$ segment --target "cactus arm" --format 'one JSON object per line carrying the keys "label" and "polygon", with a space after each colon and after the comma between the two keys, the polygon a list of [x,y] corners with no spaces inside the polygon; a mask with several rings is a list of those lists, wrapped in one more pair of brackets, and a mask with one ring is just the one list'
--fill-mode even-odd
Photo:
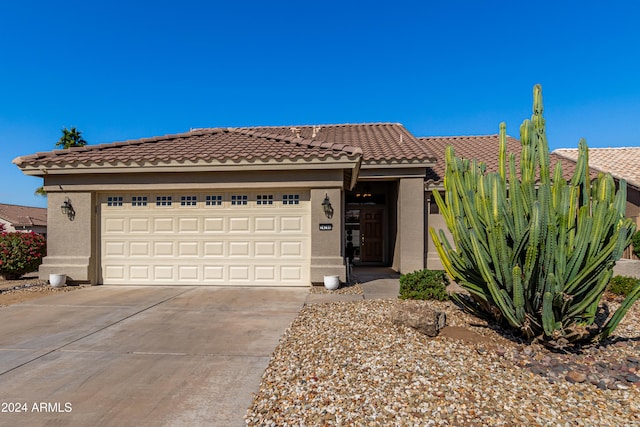
{"label": "cactus arm", "polygon": [[474,230],[471,230],[470,234],[471,240],[476,257],[476,261],[482,276],[486,283],[494,303],[499,307],[501,312],[505,317],[510,325],[514,327],[522,326],[515,317],[514,310],[509,308],[514,306],[513,305],[508,296],[504,295],[496,282],[486,261],[487,256],[483,248],[482,248]]}
{"label": "cactus arm", "polygon": [[615,311],[613,315],[604,325],[600,335],[600,339],[603,340],[609,337],[611,333],[615,330],[620,322],[627,312],[640,296],[640,280],[638,280],[635,286],[622,303],[619,308]]}
{"label": "cactus arm", "polygon": [[503,121],[501,124],[500,122],[499,141],[500,139],[499,146],[499,174],[500,178],[503,182],[506,181],[506,166],[507,159],[506,136],[506,125]]}
{"label": "cactus arm", "polygon": [[551,336],[556,328],[555,316],[553,312],[553,294],[550,292],[546,292],[543,294],[542,313],[542,321],[544,332],[547,336]]}
{"label": "cactus arm", "polygon": [[522,273],[520,267],[516,265],[514,266],[512,271],[513,279],[513,302],[515,309],[515,316],[519,323],[522,324],[525,322],[525,306],[524,291],[522,285]]}

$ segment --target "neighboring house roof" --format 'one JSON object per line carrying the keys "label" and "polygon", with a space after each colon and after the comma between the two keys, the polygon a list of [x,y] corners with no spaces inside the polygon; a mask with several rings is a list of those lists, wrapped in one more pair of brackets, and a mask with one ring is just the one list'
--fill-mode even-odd
{"label": "neighboring house roof", "polygon": [[[611,173],[616,178],[626,180],[628,185],[640,189],[640,147],[618,147],[616,148],[589,148],[589,164],[590,168],[603,172]],[[578,160],[578,149],[558,149],[553,151],[553,154],[569,159],[574,162]]]}
{"label": "neighboring house roof", "polygon": [[[499,157],[499,134],[494,135],[472,136],[430,137],[419,137],[418,139],[436,153],[438,160],[435,166],[428,169],[426,179],[428,186],[442,186],[445,170],[445,153],[447,146],[453,146],[456,156],[468,159],[475,159],[486,164],[487,172],[497,172]],[[552,174],[558,162],[562,165],[563,174],[566,179],[570,179],[575,171],[575,163],[550,152],[550,169]],[[516,154],[516,169],[519,173],[521,142],[513,137],[507,136],[507,154],[512,153]]]}
{"label": "neighboring house roof", "polygon": [[325,141],[329,143],[342,143],[361,148],[363,155],[363,161],[364,165],[389,164],[431,164],[436,161],[436,155],[429,148],[422,143],[399,123],[365,123],[363,124],[344,124],[305,126],[261,127],[249,128],[265,132],[275,133],[279,135],[300,135],[300,137],[316,141]]}
{"label": "neighboring house roof", "polygon": [[0,204],[0,219],[8,222],[15,228],[20,228],[38,226],[47,226],[47,209],[45,208],[31,207],[8,204]]}
{"label": "neighboring house roof", "polygon": [[280,135],[262,130],[227,128],[197,129],[186,133],[97,145],[89,145],[19,157],[12,161],[22,169],[31,169],[33,175],[44,175],[38,171],[38,167],[51,168],[68,166],[79,167],[142,165],[150,164],[155,165],[172,164],[240,162],[257,163],[332,158],[336,159],[345,158],[356,162],[362,155],[362,149],[337,141],[329,142],[304,138],[293,135]]}

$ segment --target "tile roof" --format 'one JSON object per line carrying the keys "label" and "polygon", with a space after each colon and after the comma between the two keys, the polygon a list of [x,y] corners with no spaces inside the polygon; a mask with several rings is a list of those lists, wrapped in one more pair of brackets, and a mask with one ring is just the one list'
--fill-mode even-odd
{"label": "tile roof", "polygon": [[363,153],[363,163],[413,163],[434,162],[436,157],[434,153],[407,130],[401,123],[364,123],[362,124],[342,124],[307,126],[256,127],[251,129],[274,133],[280,135],[296,135],[316,141],[325,141],[331,143],[344,143],[361,149]]}
{"label": "tile roof", "polygon": [[0,204],[0,218],[12,224],[13,227],[20,227],[43,226],[47,226],[47,209],[45,208],[32,207],[8,204]]}
{"label": "tile roof", "polygon": [[[485,163],[489,172],[498,172],[499,148],[499,134],[494,135],[474,136],[428,137],[419,137],[418,139],[430,148],[437,155],[438,161],[435,166],[428,169],[426,179],[427,183],[434,186],[441,185],[445,171],[445,153],[446,147],[450,145],[454,147],[456,156],[469,159],[476,159]],[[575,171],[575,163],[551,153],[550,156],[550,163],[551,171],[553,172],[557,163],[561,162],[563,173],[566,179],[570,179]],[[520,141],[508,135],[507,140],[507,153],[516,153],[516,168],[519,173],[521,145]]]}
{"label": "tile roof", "polygon": [[[611,173],[614,177],[618,178],[625,179],[629,185],[640,189],[640,147],[620,147],[616,148],[589,148],[589,164],[590,168],[603,172]],[[572,161],[577,161],[578,153],[578,149],[556,149],[553,153],[564,158],[570,159]]]}
{"label": "tile roof", "polygon": [[106,144],[94,145],[34,154],[17,158],[13,161],[20,167],[40,165],[45,166],[73,164],[114,164],[122,162],[153,163],[200,161],[237,161],[244,160],[255,162],[273,160],[323,158],[339,158],[345,155],[355,160],[362,155],[362,149],[337,141],[314,140],[292,135],[282,135],[262,130],[227,128],[214,128],[212,129],[200,129],[185,133]]}

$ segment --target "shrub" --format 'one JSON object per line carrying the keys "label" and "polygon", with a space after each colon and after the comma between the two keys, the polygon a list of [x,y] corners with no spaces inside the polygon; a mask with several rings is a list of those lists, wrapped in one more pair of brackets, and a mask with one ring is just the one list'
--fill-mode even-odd
{"label": "shrub", "polygon": [[640,281],[640,280],[634,277],[624,276],[617,275],[613,277],[609,283],[608,291],[614,294],[623,296],[627,296]]}
{"label": "shrub", "polygon": [[633,252],[636,256],[640,258],[640,230],[635,233],[634,232],[631,242],[633,246]]}
{"label": "shrub", "polygon": [[611,174],[600,173],[596,179],[591,178],[588,162],[588,148],[584,139],[580,140],[578,158],[572,180],[564,179],[561,162],[551,171],[548,144],[546,136],[541,87],[537,84],[534,88],[533,114],[530,120],[525,120],[520,127],[521,152],[519,163],[513,153],[506,155],[506,124],[500,124],[498,172],[487,172],[485,165],[476,161],[456,157],[452,147],[447,147],[444,183],[445,194],[444,198],[435,190],[433,196],[453,237],[453,246],[441,230],[439,234],[431,227],[430,233],[445,269],[456,282],[470,293],[471,299],[453,296],[471,312],[518,330],[528,339],[538,339],[549,346],[558,348],[588,340],[604,340],[612,333],[631,306],[640,295],[640,286],[636,286],[604,326],[595,322],[602,296],[613,274],[613,267],[631,241],[636,223],[625,217],[626,199],[626,182],[620,179],[618,189]]}
{"label": "shrub", "polygon": [[449,299],[449,295],[445,287],[449,284],[449,280],[445,272],[441,270],[429,270],[425,269],[406,274],[400,276],[400,299],[428,300],[437,300],[441,301]]}
{"label": "shrub", "polygon": [[32,232],[28,233],[14,232],[2,232],[0,235],[0,275],[8,279],[13,279],[18,278],[24,274],[35,271],[42,262],[46,249],[46,243],[43,236]]}

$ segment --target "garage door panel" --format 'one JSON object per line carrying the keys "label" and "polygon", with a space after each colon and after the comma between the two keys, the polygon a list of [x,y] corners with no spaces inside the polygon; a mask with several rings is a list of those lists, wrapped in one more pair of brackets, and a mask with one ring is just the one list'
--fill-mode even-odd
{"label": "garage door panel", "polygon": [[186,280],[189,281],[198,280],[198,267],[196,266],[179,266],[178,269],[178,279],[182,281]]}
{"label": "garage door panel", "polygon": [[303,257],[303,242],[297,241],[281,241],[280,244],[280,252],[281,256],[288,257]]}
{"label": "garage door panel", "polygon": [[153,244],[154,251],[152,256],[159,257],[173,257],[174,255],[173,246],[174,248],[174,243],[165,241],[154,241]]}
{"label": "garage door panel", "polygon": [[297,282],[303,280],[303,272],[300,266],[294,265],[288,266],[280,266],[280,276],[283,281],[290,281]]}
{"label": "garage door panel", "polygon": [[255,280],[262,281],[266,280],[271,281],[275,281],[276,277],[276,270],[274,266],[255,266]]}
{"label": "garage door panel", "polygon": [[133,233],[148,233],[150,229],[149,218],[129,218],[129,231]]}
{"label": "garage door panel", "polygon": [[273,216],[269,217],[257,217],[254,219],[255,223],[255,232],[258,233],[264,232],[269,233],[276,232],[276,217]]}
{"label": "garage door panel", "polygon": [[197,242],[189,241],[184,242],[178,242],[178,257],[197,257],[200,253]]}
{"label": "garage door panel", "polygon": [[[198,194],[197,205],[185,207],[175,202],[171,206],[131,205],[131,196],[123,196],[124,206],[116,208],[106,206],[105,197],[101,198],[100,210],[101,224],[101,283],[114,284],[257,285],[309,285],[310,233],[310,216],[308,203],[303,202],[298,205],[257,205],[255,195],[249,196],[247,205],[235,206],[223,197],[222,203],[214,206],[204,204],[204,194]],[[156,194],[148,194],[149,200],[156,200]],[[173,194],[173,200],[180,200],[180,194]],[[301,195],[301,202],[309,197]],[[275,196],[273,201],[278,201],[280,196]]]}
{"label": "garage door panel", "polygon": [[229,220],[229,225],[228,230],[230,233],[239,232],[249,232],[250,230],[249,223],[250,225],[250,219],[247,217],[230,217]]}
{"label": "garage door panel", "polygon": [[171,233],[175,232],[174,227],[174,218],[168,218],[155,218],[153,221],[153,226],[154,224],[153,231],[156,233]]}
{"label": "garage door panel", "polygon": [[223,266],[204,266],[204,281],[220,281],[224,280],[224,272],[225,270]]}
{"label": "garage door panel", "polygon": [[224,242],[220,241],[213,242],[204,242],[204,257],[222,257],[225,255],[224,248]]}
{"label": "garage door panel", "polygon": [[229,247],[229,251],[228,252],[230,257],[249,257],[250,253],[249,249],[250,247],[250,241],[232,241],[228,243]]}
{"label": "garage door panel", "polygon": [[150,266],[146,265],[129,265],[129,277],[133,280],[138,280],[147,281],[153,278],[150,276]]}
{"label": "garage door panel", "polygon": [[198,222],[198,218],[179,218],[178,227],[179,232],[184,233],[196,233],[199,231]]}
{"label": "garage door panel", "polygon": [[114,280],[125,280],[125,269],[124,265],[105,265],[103,268],[103,273],[105,277]]}
{"label": "garage door panel", "polygon": [[303,222],[302,217],[298,216],[293,217],[281,217],[281,232],[302,232],[303,230],[302,226]]}
{"label": "garage door panel", "polygon": [[260,242],[254,242],[254,252],[256,257],[276,257],[276,245],[274,241],[262,241]]}
{"label": "garage door panel", "polygon": [[250,265],[230,265],[229,268],[229,281],[248,281],[250,276],[249,272],[250,272]]}
{"label": "garage door panel", "polygon": [[225,223],[224,218],[204,218],[204,232],[215,233],[224,233],[224,225]]}
{"label": "garage door panel", "polygon": [[125,220],[122,218],[106,218],[104,225],[105,231],[109,233],[125,233]]}
{"label": "garage door panel", "polygon": [[173,266],[157,265],[155,265],[153,269],[154,277],[155,280],[173,280],[174,276],[173,272],[174,272]]}
{"label": "garage door panel", "polygon": [[133,241],[129,243],[129,256],[134,257],[150,257],[150,242],[146,241]]}
{"label": "garage door panel", "polygon": [[114,242],[105,242],[104,245],[105,255],[110,257],[123,256],[125,255],[125,243],[121,241],[116,241]]}

